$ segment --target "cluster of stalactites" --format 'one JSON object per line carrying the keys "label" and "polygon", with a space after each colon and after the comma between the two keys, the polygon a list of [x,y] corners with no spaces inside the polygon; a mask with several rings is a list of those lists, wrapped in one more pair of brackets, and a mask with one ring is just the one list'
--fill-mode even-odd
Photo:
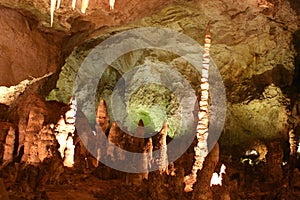
{"label": "cluster of stalactites", "polygon": [[[51,1],[50,3],[50,7],[51,23],[51,27],[53,23],[54,13],[55,9],[59,9],[60,8],[61,0],[49,0]],[[84,13],[85,13],[89,3],[89,0],[82,0],[81,7],[81,12]],[[109,0],[109,5],[111,10],[114,9],[115,0]],[[72,9],[74,10],[76,6],[76,0],[72,0]]]}
{"label": "cluster of stalactites", "polygon": [[195,153],[195,160],[190,174],[184,178],[185,185],[186,185],[184,190],[187,192],[193,191],[193,186],[197,179],[197,172],[202,169],[204,161],[208,153],[207,140],[208,136],[209,116],[208,104],[209,94],[209,87],[208,78],[210,59],[209,55],[209,51],[211,43],[211,39],[209,25],[207,25],[206,31],[204,48],[205,52],[204,51],[202,62],[201,81],[200,85],[201,89],[201,99],[199,102],[199,106],[197,131],[196,135],[198,143],[194,149]]}
{"label": "cluster of stalactites", "polygon": [[60,145],[59,151],[64,161],[64,166],[69,167],[73,167],[74,161],[74,148],[75,148],[73,140],[75,129],[75,125],[77,108],[77,104],[76,99],[72,97],[69,103],[69,108],[70,108],[65,114],[65,119],[62,115],[58,122],[55,128],[55,135],[57,140]]}

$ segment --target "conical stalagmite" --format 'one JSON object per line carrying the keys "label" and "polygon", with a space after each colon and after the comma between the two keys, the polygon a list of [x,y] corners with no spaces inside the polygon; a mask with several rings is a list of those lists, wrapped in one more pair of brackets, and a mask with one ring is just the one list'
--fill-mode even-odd
{"label": "conical stalagmite", "polygon": [[154,158],[155,166],[156,164],[158,168],[160,172],[160,173],[164,173],[167,169],[168,164],[167,151],[167,144],[166,140],[167,136],[168,126],[166,121],[164,121],[163,126],[159,133],[154,136],[153,137],[153,151],[159,150],[159,154]]}
{"label": "conical stalagmite", "polygon": [[105,101],[105,100],[102,99],[99,104],[97,109],[96,118],[96,124],[100,126],[101,127],[103,132],[106,133],[106,132],[108,128],[110,123],[110,119],[108,115],[107,108]]}
{"label": "conical stalagmite", "polygon": [[101,99],[99,104],[97,108],[96,119],[96,123],[95,127],[97,134],[96,144],[96,148],[98,148],[94,151],[97,152],[97,160],[99,161],[101,158],[106,157],[106,152],[108,151],[104,151],[108,148],[105,145],[104,140],[105,134],[109,127],[110,123],[110,119],[108,115],[107,108],[105,101],[106,100]]}
{"label": "conical stalagmite", "polygon": [[[126,179],[127,184],[140,185],[142,184],[143,179],[147,179],[148,177],[148,165],[149,167],[147,152],[147,143],[144,137],[145,135],[145,130],[143,120],[142,122],[142,118],[138,123],[138,127],[136,128],[135,135],[137,137],[132,137],[129,145],[132,147],[129,151],[138,153],[138,155],[134,156],[133,155],[133,159],[132,163],[137,166],[137,170],[139,171],[143,171],[143,173],[129,174],[127,176],[127,181]],[[142,154],[142,157],[139,156]]]}

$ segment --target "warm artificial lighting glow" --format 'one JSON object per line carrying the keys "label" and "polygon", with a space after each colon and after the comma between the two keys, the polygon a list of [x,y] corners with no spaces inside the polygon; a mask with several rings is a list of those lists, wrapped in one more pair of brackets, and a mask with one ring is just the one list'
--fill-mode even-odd
{"label": "warm artificial lighting glow", "polygon": [[213,185],[218,185],[222,186],[222,178],[223,174],[227,174],[225,173],[226,167],[223,163],[220,169],[220,173],[219,174],[217,173],[213,173],[210,184],[211,188]]}

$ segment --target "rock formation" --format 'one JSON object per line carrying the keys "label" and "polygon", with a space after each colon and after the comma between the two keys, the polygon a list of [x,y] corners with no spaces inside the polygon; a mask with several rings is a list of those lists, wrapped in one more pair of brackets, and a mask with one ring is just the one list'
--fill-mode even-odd
{"label": "rock formation", "polygon": [[77,106],[76,99],[72,97],[70,100],[69,106],[69,110],[65,113],[65,120],[63,116],[62,115],[56,126],[55,130],[56,134],[55,135],[60,145],[59,151],[61,155],[61,156],[64,160],[64,165],[68,167],[73,167],[74,163],[74,151],[75,147],[73,139],[75,130],[75,124],[76,118]]}
{"label": "rock formation", "polygon": [[9,129],[5,139],[4,148],[3,161],[6,162],[12,162],[14,157],[14,153],[15,137],[15,132],[13,128],[11,127],[9,127]]}

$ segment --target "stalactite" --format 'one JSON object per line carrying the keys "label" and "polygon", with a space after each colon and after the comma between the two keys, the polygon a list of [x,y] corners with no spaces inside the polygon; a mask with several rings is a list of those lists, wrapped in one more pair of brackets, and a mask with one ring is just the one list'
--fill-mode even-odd
{"label": "stalactite", "polygon": [[51,23],[51,27],[53,25],[54,13],[56,2],[56,0],[51,0],[50,9],[51,21],[50,25]]}
{"label": "stalactite", "polygon": [[57,5],[56,9],[59,9],[61,4],[61,0],[57,0]]}
{"label": "stalactite", "polygon": [[72,0],[72,9],[74,10],[76,6],[76,0]]}
{"label": "stalactite", "polygon": [[85,13],[89,3],[89,0],[82,0],[81,11],[83,13]]}
{"label": "stalactite", "polygon": [[114,8],[115,0],[109,0],[110,9],[113,10]]}
{"label": "stalactite", "polygon": [[[61,4],[61,0],[50,0],[50,15],[51,19],[50,24],[52,28],[54,18],[54,14],[55,8],[56,6],[56,9],[59,9]],[[89,0],[82,0],[81,8],[81,12],[84,13],[86,13],[86,9],[88,8]],[[116,0],[109,0],[109,4],[110,10],[112,10],[114,9],[115,1]],[[72,0],[72,9],[74,10],[76,6],[76,0]]]}
{"label": "stalactite", "polygon": [[8,133],[5,140],[4,148],[3,161],[6,162],[12,162],[13,160],[13,156],[15,140],[15,132],[13,128],[11,126],[8,131]]}
{"label": "stalactite", "polygon": [[199,102],[199,106],[197,131],[196,136],[198,141],[197,145],[194,149],[195,153],[195,161],[192,168],[190,175],[186,176],[184,181],[186,185],[184,191],[188,192],[192,191],[194,183],[197,181],[197,172],[202,169],[205,158],[208,153],[207,140],[208,136],[209,116],[208,104],[209,90],[208,75],[209,77],[209,66],[210,62],[209,51],[211,43],[210,28],[208,23],[206,30],[204,49],[205,51],[203,55],[202,63],[201,84],[200,83],[201,89],[201,98]]}

